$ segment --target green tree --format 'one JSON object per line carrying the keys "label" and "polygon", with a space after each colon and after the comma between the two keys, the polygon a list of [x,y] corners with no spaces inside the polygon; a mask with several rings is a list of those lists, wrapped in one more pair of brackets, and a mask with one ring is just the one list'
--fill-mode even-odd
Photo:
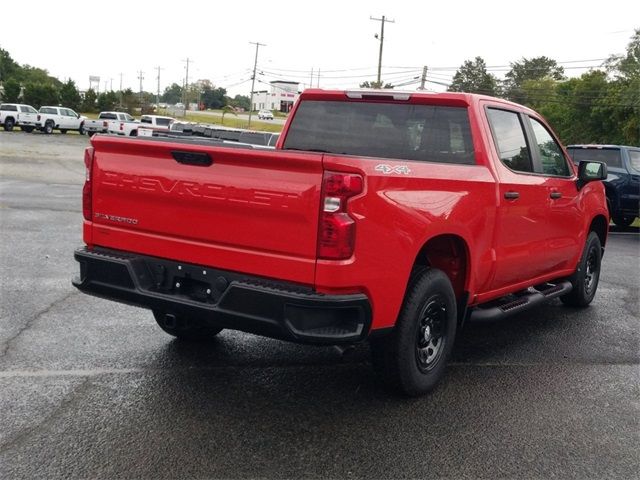
{"label": "green tree", "polygon": [[99,112],[106,111],[113,111],[118,100],[116,93],[112,91],[108,92],[103,92],[98,95],[97,100],[97,107]]}
{"label": "green tree", "polygon": [[31,105],[36,108],[39,108],[44,105],[59,105],[59,92],[57,87],[50,83],[38,83],[27,83],[23,91],[24,102]]}
{"label": "green tree", "polygon": [[9,79],[5,81],[3,85],[4,89],[3,100],[7,102],[13,103],[17,103],[19,99],[21,91],[21,87],[19,82],[13,78],[9,78]]}
{"label": "green tree", "polygon": [[222,88],[208,88],[202,91],[201,97],[201,101],[205,106],[207,108],[216,109],[220,109],[227,105],[226,89]]}
{"label": "green tree", "polygon": [[136,110],[139,106],[139,96],[130,89],[125,89],[121,94],[121,103],[120,108],[122,108],[128,113],[132,115],[136,114]]}
{"label": "green tree", "polygon": [[523,91],[526,82],[536,81],[546,79],[551,79],[557,81],[565,79],[563,67],[559,66],[556,61],[545,56],[528,59],[524,58],[518,62],[511,63],[511,70],[505,75],[505,79],[503,87],[505,96],[511,100],[520,103],[526,103],[527,98]]}
{"label": "green tree", "polygon": [[4,82],[10,78],[15,78],[16,74],[20,68],[19,64],[14,61],[10,55],[9,52],[1,48],[0,49],[0,82]]}
{"label": "green tree", "polygon": [[388,89],[393,89],[394,87],[392,84],[388,83],[374,81],[368,82],[370,81],[366,81],[359,84],[360,88],[366,88],[381,89],[379,88]]}
{"label": "green tree", "polygon": [[232,115],[237,116],[237,114],[232,106],[228,105],[226,105],[222,107],[222,117],[221,122],[224,126],[224,119],[226,114],[229,113],[234,114]]}
{"label": "green tree", "polygon": [[164,92],[161,97],[161,101],[165,103],[171,104],[175,104],[181,101],[183,93],[183,88],[179,85],[175,83],[172,83],[171,86],[165,88]]}
{"label": "green tree", "polygon": [[82,103],[82,99],[74,81],[70,79],[60,87],[60,101],[63,106],[73,109],[75,111],[79,111],[81,107]]}
{"label": "green tree", "polygon": [[472,61],[468,60],[456,71],[451,84],[448,90],[454,92],[478,93],[495,96],[499,94],[498,82],[495,76],[487,72],[486,64],[483,58],[478,56]]}
{"label": "green tree", "polygon": [[241,108],[247,111],[251,108],[250,101],[250,97],[241,95],[237,95],[232,99],[228,99],[228,104],[236,108]]}
{"label": "green tree", "polygon": [[97,95],[94,89],[88,89],[85,93],[84,98],[82,102],[81,111],[87,113],[93,113],[96,111]]}

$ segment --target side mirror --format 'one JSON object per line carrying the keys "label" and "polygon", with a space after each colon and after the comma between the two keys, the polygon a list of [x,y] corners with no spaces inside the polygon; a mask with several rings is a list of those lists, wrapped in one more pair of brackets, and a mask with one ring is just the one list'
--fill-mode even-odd
{"label": "side mirror", "polygon": [[607,166],[604,162],[588,161],[580,161],[578,168],[578,185],[579,189],[591,181],[604,180],[608,177]]}

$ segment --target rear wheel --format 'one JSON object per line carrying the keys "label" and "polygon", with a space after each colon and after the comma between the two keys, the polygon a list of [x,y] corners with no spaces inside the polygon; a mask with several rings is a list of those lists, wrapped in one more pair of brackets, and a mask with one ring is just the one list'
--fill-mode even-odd
{"label": "rear wheel", "polygon": [[78,132],[80,135],[84,135],[86,133],[85,131],[84,124],[81,124],[78,130]]}
{"label": "rear wheel", "polygon": [[45,134],[51,134],[53,133],[53,129],[54,127],[53,122],[49,121],[47,121],[44,126],[44,128],[43,130]]}
{"label": "rear wheel", "polygon": [[12,131],[14,127],[15,123],[14,119],[10,117],[5,119],[4,128],[5,131]]}
{"label": "rear wheel", "polygon": [[573,287],[571,292],[565,295],[560,297],[563,303],[570,306],[581,307],[585,307],[590,304],[594,297],[597,289],[600,274],[602,250],[600,241],[598,235],[594,232],[590,232],[586,242],[584,250],[576,271],[569,280],[571,281]]}
{"label": "rear wheel", "polygon": [[223,330],[222,328],[209,326],[204,322],[191,319],[181,316],[158,311],[153,311],[154,318],[162,330],[171,335],[179,339],[189,341],[206,341],[210,340]]}
{"label": "rear wheel", "polygon": [[428,269],[415,276],[409,287],[400,315],[392,333],[383,338],[372,339],[371,344],[373,365],[386,384],[406,395],[417,396],[431,391],[441,379],[452,350],[456,332],[457,315],[455,294],[448,277],[441,270]]}
{"label": "rear wheel", "polygon": [[631,225],[635,220],[635,217],[631,216],[614,215],[612,218],[613,222],[618,226],[623,227],[627,227]]}

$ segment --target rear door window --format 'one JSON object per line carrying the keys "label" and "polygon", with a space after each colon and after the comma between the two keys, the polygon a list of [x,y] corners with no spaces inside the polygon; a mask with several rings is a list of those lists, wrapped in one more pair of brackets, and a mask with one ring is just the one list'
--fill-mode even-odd
{"label": "rear door window", "polygon": [[290,126],[283,148],[287,150],[301,150],[370,157],[461,164],[476,164],[467,109],[462,107],[340,101],[304,101],[300,105]]}
{"label": "rear door window", "polygon": [[532,173],[533,169],[530,150],[526,140],[524,129],[519,114],[515,112],[492,108],[488,108],[487,113],[493,135],[501,162],[510,169],[517,172]]}
{"label": "rear door window", "polygon": [[5,111],[18,111],[17,107],[18,106],[14,105],[2,104],[4,105],[0,105],[0,110]]}

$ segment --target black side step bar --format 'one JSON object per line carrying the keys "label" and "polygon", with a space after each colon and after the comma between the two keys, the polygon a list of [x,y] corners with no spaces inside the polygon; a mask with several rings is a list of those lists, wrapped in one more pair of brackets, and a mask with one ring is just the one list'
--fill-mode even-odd
{"label": "black side step bar", "polygon": [[477,307],[470,311],[469,321],[474,322],[491,322],[503,319],[509,316],[529,309],[547,302],[550,300],[569,293],[572,289],[572,284],[568,281],[564,281],[554,285],[549,284],[546,288],[539,290],[531,288],[530,291],[509,302],[497,306],[485,307]]}

